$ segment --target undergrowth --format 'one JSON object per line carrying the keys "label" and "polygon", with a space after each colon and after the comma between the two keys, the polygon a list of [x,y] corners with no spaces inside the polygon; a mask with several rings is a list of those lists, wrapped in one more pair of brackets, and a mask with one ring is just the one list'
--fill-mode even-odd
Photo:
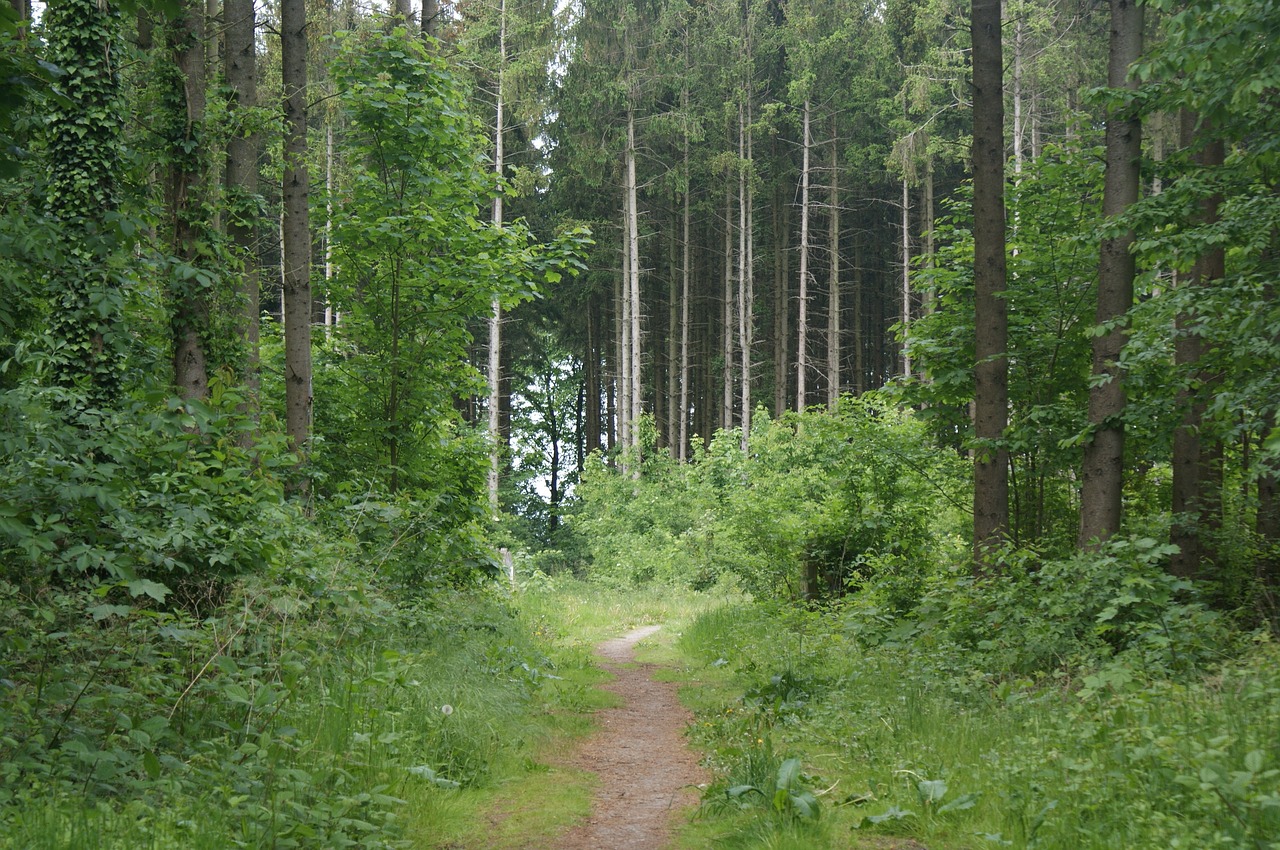
{"label": "undergrowth", "polygon": [[[868,641],[856,605],[813,611],[739,604],[706,613],[685,630],[680,646],[701,689],[689,692],[698,717],[692,732],[719,779],[706,794],[705,816],[713,825],[694,826],[695,835],[731,835],[721,843],[729,847],[786,847],[780,836],[804,833],[813,847],[847,847],[850,835],[908,836],[932,847],[1111,848],[1275,848],[1280,829],[1280,678],[1280,651],[1263,638],[1236,659],[1176,673],[1141,666],[1141,653],[1095,664],[1077,680],[1064,679],[1061,669],[1034,676],[984,673],[964,646],[942,640],[944,629],[918,625],[912,634],[886,632]],[[768,794],[743,794],[741,785],[769,782],[770,772],[790,759],[801,765],[785,793],[809,792],[817,800],[813,814]]]}
{"label": "undergrowth", "polygon": [[352,569],[313,582],[298,574],[285,581],[246,580],[237,584],[227,602],[206,617],[135,607],[94,618],[95,594],[47,590],[35,600],[10,583],[2,584],[0,727],[0,846],[17,848],[328,847],[429,847],[435,839],[418,811],[427,800],[483,789],[525,771],[538,742],[554,732],[546,711],[582,708],[582,685],[573,686],[503,596],[481,590],[446,590],[395,605],[374,591],[364,570]]}

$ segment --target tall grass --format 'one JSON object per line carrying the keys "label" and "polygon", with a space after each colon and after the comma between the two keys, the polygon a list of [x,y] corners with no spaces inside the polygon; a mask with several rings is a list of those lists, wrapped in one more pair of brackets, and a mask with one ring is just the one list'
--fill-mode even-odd
{"label": "tall grass", "polygon": [[756,606],[733,606],[706,612],[686,629],[680,647],[709,691],[698,697],[696,734],[725,778],[710,794],[724,798],[733,777],[768,753],[804,759],[809,787],[824,793],[823,824],[779,823],[764,806],[746,821],[737,813],[730,847],[786,847],[779,835],[802,832],[812,848],[847,846],[848,831],[909,836],[939,847],[1029,847],[1068,850],[1112,850],[1116,848],[1276,848],[1280,840],[1280,653],[1266,643],[1206,678],[1175,682],[1117,666],[1099,671],[1083,690],[1059,678],[998,682],[968,670],[940,646],[932,654],[919,644],[865,647],[843,634],[840,615],[785,615]]}

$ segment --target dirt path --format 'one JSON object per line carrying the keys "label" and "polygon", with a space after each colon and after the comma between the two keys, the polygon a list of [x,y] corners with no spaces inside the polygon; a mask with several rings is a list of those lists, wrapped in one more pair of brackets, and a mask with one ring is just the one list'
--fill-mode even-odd
{"label": "dirt path", "polygon": [[618,677],[605,688],[619,695],[622,705],[598,712],[600,727],[567,761],[574,766],[598,774],[599,782],[589,819],[556,840],[555,850],[657,850],[668,842],[674,822],[684,810],[698,801],[696,784],[706,780],[694,754],[685,745],[682,733],[691,718],[678,701],[674,684],[652,680],[653,665],[632,665],[635,643],[657,632],[660,626],[648,626],[601,644],[596,651],[602,667]]}

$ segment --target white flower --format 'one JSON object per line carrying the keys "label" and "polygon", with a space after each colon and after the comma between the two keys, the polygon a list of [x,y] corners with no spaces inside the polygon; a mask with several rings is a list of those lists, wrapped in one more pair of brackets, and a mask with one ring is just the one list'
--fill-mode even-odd
{"label": "white flower", "polygon": [[454,710],[452,706],[447,704],[441,706],[440,710],[443,715],[447,717],[451,715]]}

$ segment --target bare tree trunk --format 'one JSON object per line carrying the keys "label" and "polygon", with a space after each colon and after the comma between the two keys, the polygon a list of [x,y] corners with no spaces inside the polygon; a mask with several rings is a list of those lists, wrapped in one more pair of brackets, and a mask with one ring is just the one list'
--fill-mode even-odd
{"label": "bare tree trunk", "polygon": [[[682,221],[682,244],[680,326],[680,366],[678,460],[683,463],[687,458],[688,444],[690,355],[689,344],[689,335],[691,272],[691,225],[689,167],[689,141],[686,133],[683,155],[684,183]],[[684,100],[687,108],[687,88],[684,93]]]}
{"label": "bare tree trunk", "polygon": [[422,14],[421,27],[424,34],[432,38],[439,38],[439,17],[440,11],[439,0],[423,0],[422,5],[423,9]]}
{"label": "bare tree trunk", "polygon": [[[1195,326],[1200,320],[1193,313],[1179,315],[1176,320],[1175,365],[1194,374],[1193,381],[1199,387],[1180,390],[1178,400],[1183,410],[1182,422],[1174,432],[1172,498],[1173,525],[1171,531],[1171,542],[1179,546],[1179,552],[1170,560],[1170,573],[1187,578],[1206,578],[1206,564],[1215,561],[1212,533],[1221,527],[1222,489],[1222,441],[1214,435],[1205,433],[1205,417],[1208,407],[1208,396],[1219,381],[1218,376],[1199,366],[1209,351]],[[1221,247],[1207,251],[1198,258],[1187,287],[1209,287],[1217,284],[1225,275],[1225,257]],[[1197,163],[1206,170],[1221,167],[1224,159],[1224,147],[1222,141],[1210,140],[1197,156]],[[1201,201],[1200,224],[1210,226],[1217,221],[1221,196],[1216,194]],[[1188,147],[1195,142],[1197,115],[1187,112],[1183,114],[1182,143]],[[1201,126],[1200,132],[1211,133],[1213,128]]]}
{"label": "bare tree trunk", "polygon": [[606,405],[606,449],[611,452],[622,442],[619,437],[621,425],[618,399],[622,397],[622,382],[621,378],[622,362],[621,354],[623,349],[622,338],[623,321],[622,316],[621,278],[615,276],[611,301],[613,325],[613,333],[609,349],[613,360],[613,369],[609,368],[608,356],[605,365],[607,374],[605,383]]}
{"label": "bare tree trunk", "polygon": [[838,142],[836,118],[832,117],[830,208],[828,220],[828,241],[830,252],[828,323],[827,371],[828,381],[828,408],[833,411],[838,408],[841,390],[841,313],[842,305],[840,287],[840,216]]}
{"label": "bare tree trunk", "polygon": [[811,104],[806,98],[803,108],[803,128],[801,186],[801,222],[799,272],[799,303],[798,322],[796,411],[804,411],[807,404],[806,377],[807,368],[808,304],[810,192],[811,175],[810,170],[811,143],[810,130]]}
{"label": "bare tree trunk", "polygon": [[904,172],[902,183],[901,221],[901,270],[900,287],[902,332],[901,353],[902,374],[904,378],[913,374],[908,345],[908,336],[911,319],[910,276],[910,200],[908,180]]}
{"label": "bare tree trunk", "polygon": [[[258,133],[233,132],[228,135],[225,179],[226,193],[231,201],[227,224],[227,232],[234,251],[243,265],[240,290],[244,303],[242,325],[247,354],[243,370],[243,378],[247,394],[246,413],[256,421],[259,408],[260,281],[257,242],[258,220],[247,201],[258,194],[258,156],[260,141]],[[224,0],[225,35],[224,74],[232,96],[228,107],[230,119],[237,124],[242,120],[252,126],[252,112],[257,106],[255,26],[255,13],[253,0]]]}
{"label": "bare tree trunk", "polygon": [[743,105],[739,104],[739,220],[738,281],[738,312],[741,389],[741,432],[740,445],[744,452],[748,451],[751,413],[751,316],[753,312],[750,259],[751,261],[749,207],[749,184],[747,172],[749,157],[746,138],[748,134]]}
{"label": "bare tree trunk", "polygon": [[774,250],[773,301],[774,416],[780,418],[786,409],[787,395],[789,321],[788,272],[786,266],[788,247],[788,233],[783,213],[786,208],[781,191],[781,180],[775,187],[772,209],[773,237]]}
{"label": "bare tree trunk", "polygon": [[640,268],[638,222],[638,198],[637,193],[635,123],[634,112],[629,109],[627,119],[627,189],[629,197],[628,237],[630,301],[631,386],[631,445],[638,449],[640,445],[640,432],[636,426],[642,415],[642,345]]}
{"label": "bare tree trunk", "polygon": [[1004,114],[1002,80],[1003,75],[1000,0],[973,0],[971,17],[973,80],[973,202],[975,257],[975,434],[978,444],[975,456],[974,529],[974,568],[980,572],[994,568],[993,551],[1005,541],[1009,532],[1008,451],[1002,439],[1008,417],[1007,314],[1002,294],[1006,286],[1004,180]]}
{"label": "bare tree trunk", "polygon": [[630,254],[628,245],[629,239],[630,194],[624,187],[623,200],[623,217],[622,272],[617,291],[618,299],[617,313],[620,323],[618,337],[619,344],[618,355],[619,386],[616,404],[618,420],[619,445],[624,450],[631,446],[631,431],[633,424],[630,413],[631,382],[634,378],[631,373],[631,343]]}
{"label": "bare tree trunk", "polygon": [[733,294],[733,248],[731,219],[732,215],[732,186],[726,182],[725,224],[722,317],[722,344],[723,370],[721,420],[720,428],[727,430],[733,428],[733,401],[734,395],[733,372],[733,317],[734,313]]}
{"label": "bare tree trunk", "polygon": [[[487,385],[489,398],[488,407],[488,433],[490,441],[489,467],[486,481],[491,514],[496,517],[500,512],[499,489],[502,459],[506,449],[501,428],[501,343],[502,308],[499,299],[494,296],[488,321],[488,362]],[[494,172],[498,179],[502,179],[504,168],[505,103],[504,96],[506,53],[506,1],[499,0],[499,52],[495,114],[494,149]],[[500,187],[493,199],[492,224],[499,229],[504,225],[503,197]],[[397,13],[401,13],[401,6],[407,7],[404,13],[408,19],[409,0],[396,0]]]}
{"label": "bare tree trunk", "polygon": [[326,120],[325,125],[325,180],[326,214],[324,232],[324,325],[327,334],[333,328],[335,316],[332,301],[332,281],[336,270],[333,258],[332,236],[333,232],[333,205],[334,183],[333,167],[334,161],[334,129],[332,120]]}
{"label": "bare tree trunk", "polygon": [[[931,156],[926,163],[924,191],[924,230],[925,238],[924,251],[925,261],[928,268],[934,268],[935,240],[935,229],[934,224],[935,210],[933,162]],[[936,291],[931,284],[925,292],[925,313],[932,313],[935,306]]]}
{"label": "bare tree trunk", "polygon": [[587,336],[584,357],[584,405],[583,422],[580,428],[584,435],[583,455],[598,450],[601,446],[601,395],[600,368],[601,354],[599,320],[599,309],[596,296],[590,295],[586,307]]}
{"label": "bare tree trunk", "polygon": [[1020,7],[1016,13],[1014,21],[1014,45],[1012,91],[1013,119],[1013,150],[1015,175],[1021,175],[1023,170],[1025,125],[1023,115],[1023,87],[1024,33],[1025,28],[1023,11]]}
{"label": "bare tree trunk", "polygon": [[[1128,334],[1121,321],[1132,306],[1135,263],[1130,248],[1134,238],[1132,231],[1101,241],[1096,323],[1111,326],[1105,334],[1092,338],[1093,367],[1089,401],[1089,420],[1093,431],[1084,446],[1081,495],[1081,516],[1078,545],[1084,549],[1110,537],[1120,529],[1125,437],[1121,419],[1127,403],[1124,378],[1118,363]],[[1141,146],[1141,121],[1136,111],[1130,108],[1127,115],[1111,113],[1106,124],[1106,168],[1102,212],[1111,219],[1119,216],[1138,199]],[[1111,0],[1111,28],[1108,77],[1110,87],[1136,89],[1136,83],[1128,81],[1128,69],[1141,55],[1143,32],[1143,8],[1133,0]]]}
{"label": "bare tree trunk", "polygon": [[666,341],[665,408],[666,413],[665,430],[667,448],[672,459],[678,459],[677,442],[679,438],[677,417],[678,387],[678,371],[677,367],[678,349],[679,295],[679,272],[677,260],[679,237],[679,221],[675,215],[676,199],[673,194],[670,219],[670,237],[668,241],[668,312]]}
{"label": "bare tree trunk", "polygon": [[865,338],[864,330],[863,299],[864,278],[862,266],[864,259],[862,247],[862,236],[859,229],[855,229],[854,236],[853,318],[854,370],[854,389],[856,395],[862,395],[866,389]]}

